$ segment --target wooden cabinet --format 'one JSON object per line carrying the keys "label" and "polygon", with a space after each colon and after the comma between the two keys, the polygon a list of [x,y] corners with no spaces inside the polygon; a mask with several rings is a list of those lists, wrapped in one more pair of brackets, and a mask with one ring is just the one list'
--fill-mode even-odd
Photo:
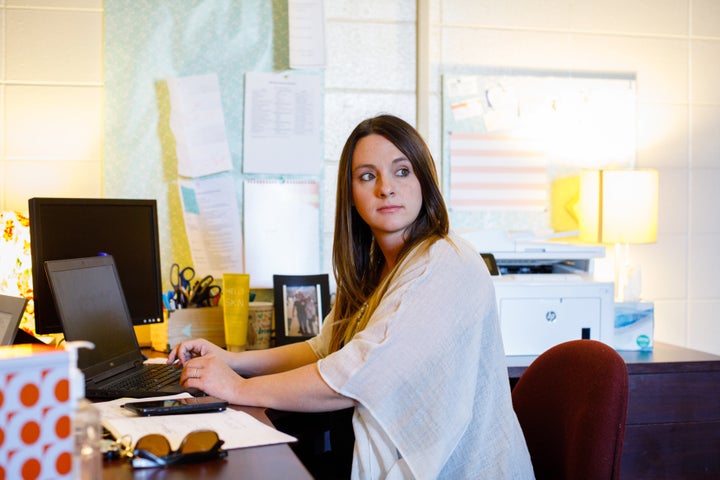
{"label": "wooden cabinet", "polygon": [[[666,344],[656,343],[653,352],[620,352],[627,364],[629,377],[629,397],[628,414],[621,469],[623,479],[669,479],[720,478],[720,357]],[[508,356],[507,363],[512,385],[535,357],[529,356]]]}

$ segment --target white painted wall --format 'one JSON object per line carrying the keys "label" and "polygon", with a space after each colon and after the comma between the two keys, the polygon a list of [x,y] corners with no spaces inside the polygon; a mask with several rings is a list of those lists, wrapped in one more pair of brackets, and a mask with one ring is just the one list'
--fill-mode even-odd
{"label": "white painted wall", "polygon": [[[431,58],[430,125],[428,140],[437,159],[441,159],[440,76],[443,72],[474,66],[633,72],[637,73],[638,112],[638,166],[660,170],[659,238],[656,244],[632,247],[632,255],[643,266],[643,296],[656,303],[656,340],[720,354],[720,283],[715,275],[720,271],[720,32],[720,2],[713,0],[512,0],[501,2],[486,0],[431,0],[430,45]],[[24,209],[30,196],[102,196],[102,0],[0,0],[0,209]],[[328,64],[325,74],[325,181],[323,221],[326,246],[331,244],[336,165],[345,138],[359,120],[380,112],[392,112],[414,123],[416,109],[415,86],[415,0],[327,0],[326,5]],[[330,250],[323,252],[326,270],[330,271]]]}

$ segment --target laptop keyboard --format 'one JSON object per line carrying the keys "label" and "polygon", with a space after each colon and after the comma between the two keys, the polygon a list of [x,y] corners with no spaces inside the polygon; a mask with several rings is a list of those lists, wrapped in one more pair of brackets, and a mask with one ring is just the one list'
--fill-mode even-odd
{"label": "laptop keyboard", "polygon": [[179,383],[182,369],[174,366],[158,364],[144,364],[142,370],[137,372],[137,374],[129,378],[123,379],[109,385],[106,387],[115,390],[152,390],[175,383]]}

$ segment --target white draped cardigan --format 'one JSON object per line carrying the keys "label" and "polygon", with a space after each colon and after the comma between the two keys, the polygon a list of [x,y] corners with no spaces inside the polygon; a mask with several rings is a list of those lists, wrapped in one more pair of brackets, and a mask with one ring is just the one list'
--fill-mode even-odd
{"label": "white draped cardigan", "polygon": [[358,402],[353,419],[355,442],[352,475],[358,479],[404,478],[493,479],[533,479],[533,472],[523,435],[513,409],[492,281],[480,254],[461,238],[451,234],[450,240],[438,240],[428,250],[409,259],[387,292],[365,328],[339,351],[328,354],[334,310],[326,318],[320,335],[310,340],[309,344],[319,358],[318,370],[329,387]]}

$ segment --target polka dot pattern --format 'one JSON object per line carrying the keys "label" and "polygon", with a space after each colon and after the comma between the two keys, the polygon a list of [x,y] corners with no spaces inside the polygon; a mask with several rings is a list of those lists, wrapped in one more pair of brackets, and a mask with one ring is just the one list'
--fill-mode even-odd
{"label": "polka dot pattern", "polygon": [[0,479],[14,479],[33,480],[54,479],[63,480],[72,478],[72,460],[73,448],[71,403],[69,397],[69,357],[67,352],[40,345],[18,345],[0,348],[0,426]]}

